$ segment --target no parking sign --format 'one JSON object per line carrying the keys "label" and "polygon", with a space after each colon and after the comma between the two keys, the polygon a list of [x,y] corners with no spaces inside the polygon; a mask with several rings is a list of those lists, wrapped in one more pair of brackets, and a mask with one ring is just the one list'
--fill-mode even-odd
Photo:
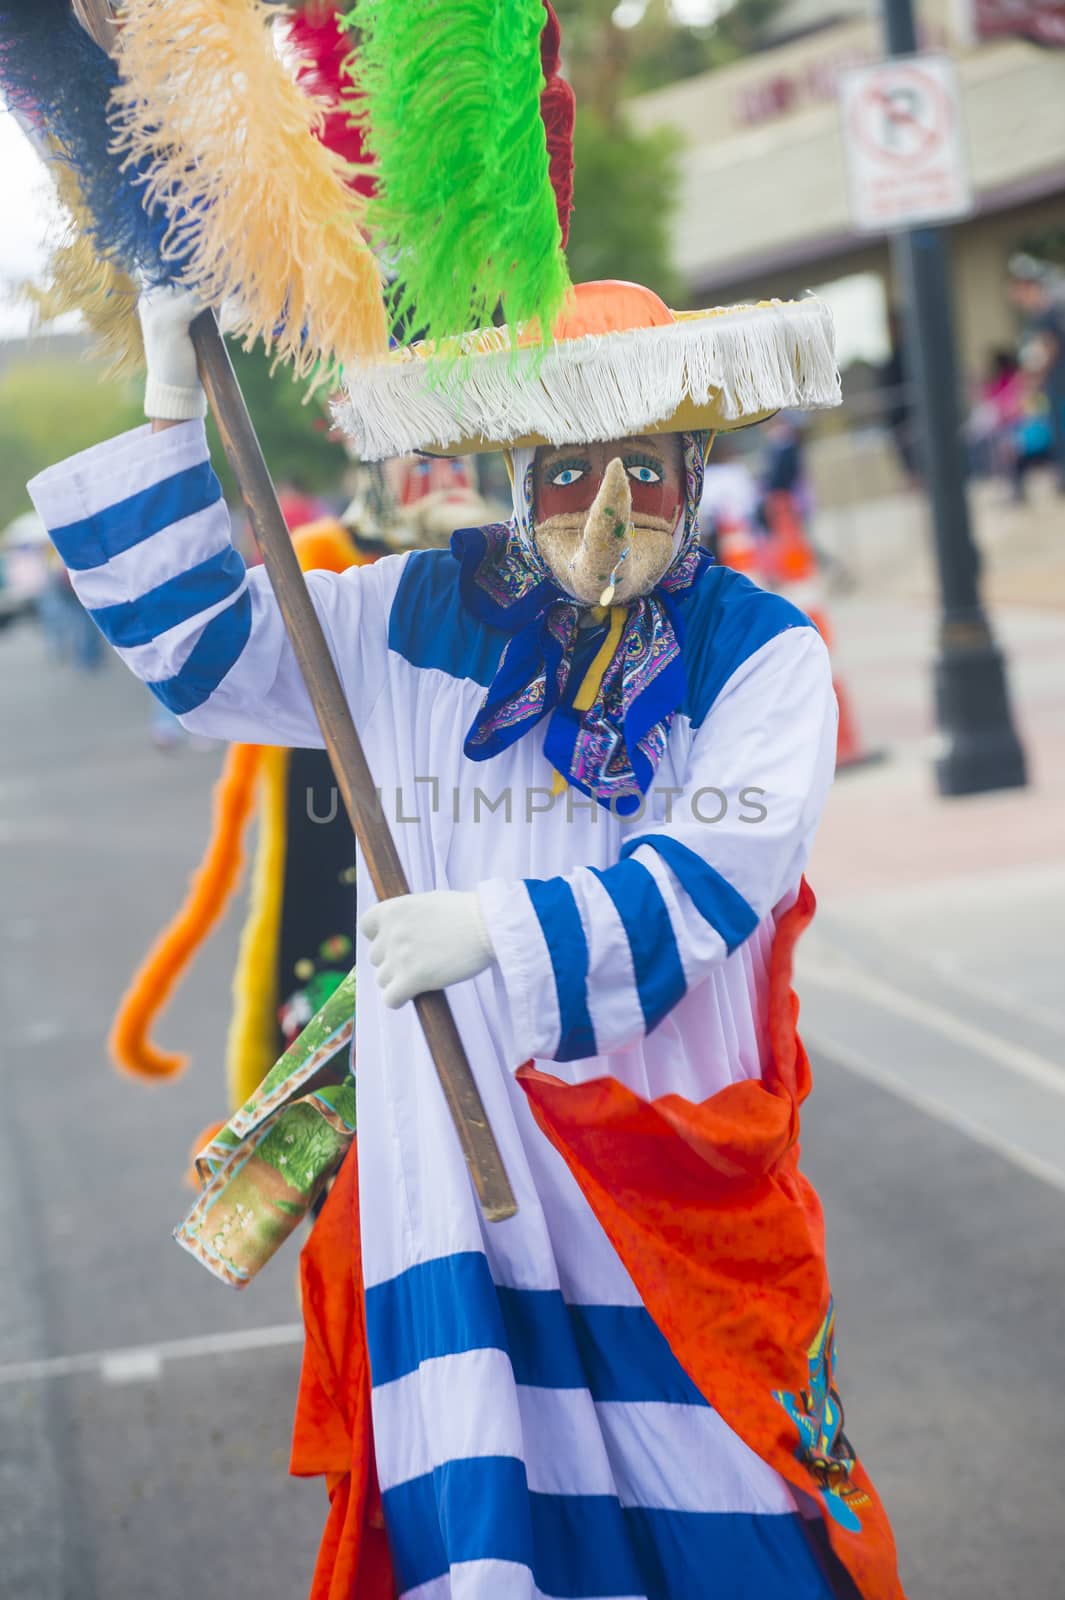
{"label": "no parking sign", "polygon": [[954,63],[946,56],[922,54],[895,58],[870,66],[848,70],[840,78],[840,103],[851,212],[855,226],[862,231],[878,233],[959,218],[973,210],[965,147],[961,94]]}

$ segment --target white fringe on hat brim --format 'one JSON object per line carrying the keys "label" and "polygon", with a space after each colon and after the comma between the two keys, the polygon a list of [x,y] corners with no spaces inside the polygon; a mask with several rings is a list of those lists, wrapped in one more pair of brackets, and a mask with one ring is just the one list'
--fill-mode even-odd
{"label": "white fringe on hat brim", "polygon": [[505,330],[493,330],[498,347],[461,357],[444,370],[431,359],[402,350],[381,361],[346,369],[346,397],[335,404],[335,417],[359,458],[373,460],[424,450],[445,450],[462,440],[479,439],[499,444],[537,436],[556,444],[613,440],[669,420],[684,401],[715,406],[721,418],[732,425],[783,408],[811,409],[837,405],[841,399],[831,311],[814,298],[798,302],[774,302],[711,313],[666,325],[561,341],[544,353],[509,348]]}

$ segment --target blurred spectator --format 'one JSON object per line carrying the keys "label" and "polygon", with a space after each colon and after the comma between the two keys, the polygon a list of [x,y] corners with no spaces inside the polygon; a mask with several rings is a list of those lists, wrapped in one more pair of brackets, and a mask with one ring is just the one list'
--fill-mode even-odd
{"label": "blurred spectator", "polygon": [[796,423],[789,413],[782,411],[767,421],[764,431],[765,445],[762,488],[764,494],[779,492],[799,493],[802,481],[801,441]]}
{"label": "blurred spectator", "polygon": [[[703,493],[699,513],[700,538],[705,547],[723,563],[748,572],[757,562],[759,490],[754,474],[727,435],[717,435],[705,469]],[[736,553],[742,549],[742,558]]]}
{"label": "blurred spectator", "polygon": [[1031,390],[1044,399],[1050,436],[1050,454],[1055,465],[1059,491],[1065,494],[1065,305],[1056,275],[1046,264],[1024,254],[1012,258],[1009,265],[1008,293],[1011,300],[1024,317],[1024,336],[1021,352],[1021,364]]}
{"label": "blurred spectator", "polygon": [[35,512],[26,512],[14,518],[0,534],[0,629],[22,616],[36,612],[48,581],[50,542],[43,524]]}
{"label": "blurred spectator", "polygon": [[916,446],[913,404],[900,314],[897,308],[891,307],[888,313],[888,329],[890,341],[890,354],[877,373],[884,421],[891,435],[899,462],[909,483],[914,483],[920,478],[920,462]]}
{"label": "blurred spectator", "polygon": [[769,495],[787,493],[794,499],[798,513],[804,520],[808,520],[811,512],[811,495],[804,462],[801,426],[797,418],[791,413],[782,411],[768,421],[764,428],[765,449],[761,476],[762,522],[768,526],[764,511],[764,502]]}
{"label": "blurred spectator", "polygon": [[66,569],[56,563],[50,569],[46,583],[38,598],[38,612],[47,642],[57,659],[67,660],[83,671],[92,671],[100,667],[103,657],[103,637],[74,592]]}
{"label": "blurred spectator", "polygon": [[278,484],[278,498],[283,515],[290,532],[298,528],[314,522],[326,514],[328,509],[324,501],[308,492],[304,483],[294,476]]}
{"label": "blurred spectator", "polygon": [[979,386],[966,429],[969,441],[971,469],[976,476],[1000,476],[1012,485],[1015,498],[1023,498],[1023,483],[1021,426],[1025,410],[1026,388],[1018,359],[1011,351],[1000,348],[990,352],[986,374]]}

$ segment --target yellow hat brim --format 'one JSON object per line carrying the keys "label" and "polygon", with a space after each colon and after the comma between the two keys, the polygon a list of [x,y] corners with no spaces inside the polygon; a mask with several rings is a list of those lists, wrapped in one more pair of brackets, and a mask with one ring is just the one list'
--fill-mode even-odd
{"label": "yellow hat brim", "polygon": [[[702,431],[714,433],[735,431],[758,424],[775,415],[780,408],[772,407],[737,419],[724,417],[720,399],[700,406],[686,398],[670,417],[660,422],[643,426],[632,431],[644,435],[697,432]],[[503,440],[476,435],[466,436],[445,447],[426,447],[421,454],[446,458],[493,452],[552,446],[555,442],[539,434],[530,434],[511,439]],[[586,440],[564,441],[583,444]]]}

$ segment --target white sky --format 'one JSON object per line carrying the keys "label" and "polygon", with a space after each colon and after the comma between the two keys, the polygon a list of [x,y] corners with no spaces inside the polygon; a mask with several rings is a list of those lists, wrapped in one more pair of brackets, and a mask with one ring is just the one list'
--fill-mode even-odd
{"label": "white sky", "polygon": [[826,284],[812,286],[812,292],[824,299],[831,309],[835,326],[838,365],[843,371],[858,360],[880,365],[890,356],[890,339],[887,321],[887,307],[883,281],[876,272],[870,271],[837,279]]}
{"label": "white sky", "polygon": [[14,120],[0,103],[0,172],[2,176],[2,226],[0,230],[0,338],[18,337],[28,331],[30,319],[29,309],[12,302],[14,286],[39,271],[45,253],[44,244],[51,213],[50,197],[51,184],[32,148]]}

